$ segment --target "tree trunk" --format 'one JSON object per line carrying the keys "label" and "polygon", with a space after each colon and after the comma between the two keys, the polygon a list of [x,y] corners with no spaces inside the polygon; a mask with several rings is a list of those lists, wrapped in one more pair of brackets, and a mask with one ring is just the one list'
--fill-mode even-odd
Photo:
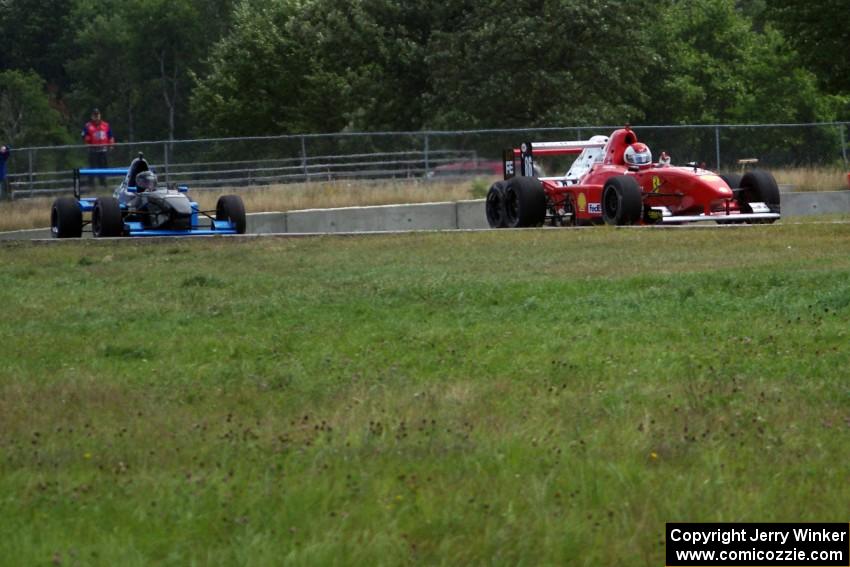
{"label": "tree trunk", "polygon": [[176,59],[175,59],[171,77],[167,76],[165,63],[166,57],[166,53],[163,49],[159,54],[162,93],[168,112],[169,133],[168,138],[170,142],[174,140],[176,124],[175,126],[176,105],[178,94],[178,67]]}
{"label": "tree trunk", "polygon": [[135,142],[134,121],[134,109],[132,101],[132,94],[128,92],[127,95],[127,124],[128,128],[127,139],[128,142]]}

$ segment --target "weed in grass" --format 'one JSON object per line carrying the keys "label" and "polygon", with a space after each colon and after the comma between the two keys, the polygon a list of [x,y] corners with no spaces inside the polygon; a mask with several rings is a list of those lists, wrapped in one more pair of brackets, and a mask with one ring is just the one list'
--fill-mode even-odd
{"label": "weed in grass", "polygon": [[141,347],[118,345],[107,345],[102,348],[102,356],[109,358],[115,358],[125,360],[139,360],[146,361],[152,357],[153,351],[146,348]]}
{"label": "weed in grass", "polygon": [[224,282],[220,279],[216,277],[202,274],[191,276],[182,280],[181,287],[188,288],[194,287],[203,288],[221,288],[225,286]]}

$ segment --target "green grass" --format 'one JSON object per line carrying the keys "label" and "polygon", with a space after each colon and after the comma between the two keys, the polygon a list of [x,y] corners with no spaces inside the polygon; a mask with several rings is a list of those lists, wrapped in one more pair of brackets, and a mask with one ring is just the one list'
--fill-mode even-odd
{"label": "green grass", "polygon": [[0,464],[0,565],[161,565],[492,564],[663,565],[666,521],[847,521],[850,425],[850,253],[850,224],[805,224],[707,230],[607,229],[421,234],[394,236],[186,240],[158,245],[148,241],[0,245]]}

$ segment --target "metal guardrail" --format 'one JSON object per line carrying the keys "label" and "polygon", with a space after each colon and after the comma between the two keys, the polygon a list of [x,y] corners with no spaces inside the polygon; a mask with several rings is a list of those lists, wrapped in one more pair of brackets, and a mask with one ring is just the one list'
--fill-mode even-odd
{"label": "metal guardrail", "polygon": [[[586,139],[595,134],[607,134],[622,125],[599,126],[404,132],[364,132],[159,141],[115,144],[109,156],[110,166],[124,166],[139,152],[143,152],[165,182],[190,184],[195,189],[245,186],[342,179],[428,178],[460,164],[481,164],[486,167],[454,168],[456,175],[488,171],[487,162],[498,160],[503,147],[526,140],[536,141]],[[670,125],[632,126],[643,140],[648,141],[655,151],[673,151],[675,162],[704,161],[716,169],[731,168],[740,157],[759,157],[765,165],[792,165],[799,163],[848,164],[847,122],[802,124]],[[8,164],[8,183],[13,199],[67,192],[71,186],[70,171],[75,167],[85,167],[88,147],[82,145],[15,148]]]}

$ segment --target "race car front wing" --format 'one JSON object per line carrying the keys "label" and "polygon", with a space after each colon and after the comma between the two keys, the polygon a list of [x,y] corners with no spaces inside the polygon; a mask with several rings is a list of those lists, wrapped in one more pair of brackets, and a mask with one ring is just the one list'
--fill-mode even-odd
{"label": "race car front wing", "polygon": [[670,210],[665,207],[651,207],[657,213],[661,213],[660,223],[678,223],[707,221],[724,222],[774,221],[781,218],[780,213],[771,211],[770,207],[766,203],[758,202],[748,203],[753,212],[747,213],[731,212],[733,213],[719,212],[711,214],[689,215],[674,215]]}

